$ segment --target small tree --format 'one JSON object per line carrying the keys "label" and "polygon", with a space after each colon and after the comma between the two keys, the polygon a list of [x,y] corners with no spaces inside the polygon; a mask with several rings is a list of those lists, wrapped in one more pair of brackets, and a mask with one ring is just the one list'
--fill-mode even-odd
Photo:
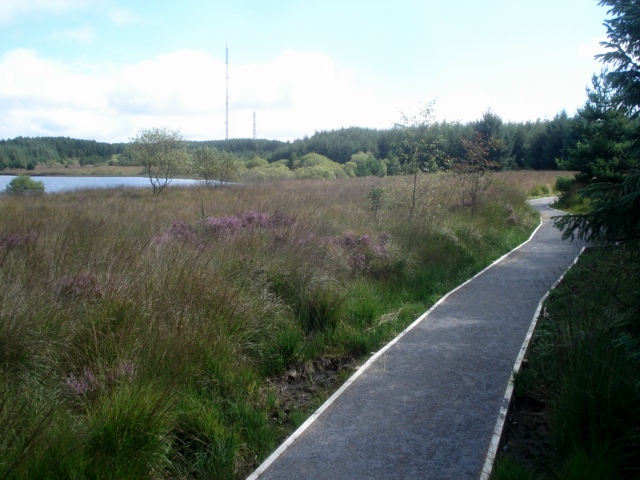
{"label": "small tree", "polygon": [[500,148],[502,141],[495,137],[487,137],[481,133],[477,132],[473,140],[462,139],[463,144],[466,151],[465,157],[456,161],[453,165],[453,169],[459,180],[461,199],[461,205],[470,205],[472,212],[472,216],[476,213],[480,198],[480,193],[487,185],[487,174],[500,167],[500,162],[494,159],[491,153]]}
{"label": "small tree", "polygon": [[333,179],[338,178],[346,178],[348,175],[342,165],[323,155],[318,154],[313,151],[303,156],[294,160],[293,164],[293,168],[296,178],[302,179],[317,178]]}
{"label": "small tree", "polygon": [[384,195],[384,188],[377,186],[372,186],[367,194],[367,198],[369,202],[369,209],[373,212],[374,218],[378,219],[377,218],[378,211],[382,209],[383,205]]}
{"label": "small tree", "polygon": [[598,76],[594,75],[592,79],[593,88],[587,89],[588,98],[584,106],[578,110],[575,126],[579,139],[575,147],[570,150],[568,158],[557,162],[562,169],[577,171],[575,178],[580,183],[598,182],[621,182],[628,170],[640,167],[636,157],[632,154],[634,133],[638,127],[638,121],[629,118],[628,109],[621,104],[621,97],[608,80],[608,75],[605,70]]}
{"label": "small tree", "polygon": [[482,119],[473,124],[473,129],[476,135],[480,134],[483,138],[487,139],[488,147],[489,147],[485,153],[485,158],[497,163],[501,168],[506,169],[512,168],[516,165],[511,155],[511,150],[504,138],[504,124],[501,118],[491,110],[489,110],[483,113]]}
{"label": "small tree", "polygon": [[[596,134],[589,138],[593,144],[595,138],[609,148],[597,150],[593,148],[590,152],[605,152],[597,157],[602,160],[596,164],[598,171],[591,166],[585,173],[592,174],[591,182],[581,194],[591,199],[590,212],[582,215],[570,215],[556,218],[556,225],[564,231],[564,237],[578,236],[588,241],[620,242],[629,245],[635,254],[639,253],[640,235],[640,173],[638,159],[639,131],[637,122],[640,114],[640,18],[637,1],[619,0],[601,0],[598,4],[610,6],[609,13],[614,17],[605,21],[609,42],[601,42],[610,52],[598,56],[605,63],[613,66],[615,70],[594,78],[594,89],[583,111],[593,118],[592,124]],[[598,174],[604,170],[607,175]],[[596,180],[610,180],[594,182],[594,175]],[[607,174],[612,171],[616,176]]]}
{"label": "small tree", "polygon": [[154,195],[159,194],[171,181],[176,175],[185,169],[188,163],[189,157],[185,149],[185,142],[179,131],[169,129],[165,127],[156,127],[140,130],[136,137],[131,140],[128,151],[132,161],[142,165],[151,183]]}
{"label": "small tree", "polygon": [[20,175],[15,178],[6,186],[5,191],[8,194],[22,195],[31,194],[43,193],[45,189],[43,182],[33,180],[27,175]]}
{"label": "small tree", "polygon": [[356,165],[355,176],[362,177],[374,175],[379,177],[383,177],[387,175],[387,166],[385,161],[377,159],[373,153],[361,151],[351,155],[351,159],[350,161]]}
{"label": "small tree", "polygon": [[422,174],[436,172],[443,168],[447,161],[446,156],[440,147],[441,140],[436,130],[432,128],[433,118],[433,104],[427,104],[418,114],[412,116],[403,114],[400,122],[394,126],[399,132],[399,139],[394,145],[394,152],[403,173],[411,178],[411,189],[408,218],[411,221],[418,202],[427,192],[420,189],[420,179]]}
{"label": "small tree", "polygon": [[371,176],[372,174],[371,165],[375,159],[374,155],[369,152],[364,152],[360,151],[351,155],[350,161],[356,164],[356,168],[355,172],[356,176],[360,177]]}
{"label": "small tree", "polygon": [[220,151],[214,148],[202,147],[194,151],[192,157],[193,167],[196,174],[203,179],[207,186],[213,186],[220,185],[224,183],[236,181],[239,175],[241,161],[236,155],[230,152]]}

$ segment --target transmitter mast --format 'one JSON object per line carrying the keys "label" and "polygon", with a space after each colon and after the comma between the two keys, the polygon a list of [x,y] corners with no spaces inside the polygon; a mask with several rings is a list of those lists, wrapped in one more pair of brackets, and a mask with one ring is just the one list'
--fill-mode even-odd
{"label": "transmitter mast", "polygon": [[226,112],[225,123],[226,129],[225,140],[229,140],[229,66],[228,57],[229,59],[228,51],[228,47],[229,46],[225,45],[226,49],[226,105]]}

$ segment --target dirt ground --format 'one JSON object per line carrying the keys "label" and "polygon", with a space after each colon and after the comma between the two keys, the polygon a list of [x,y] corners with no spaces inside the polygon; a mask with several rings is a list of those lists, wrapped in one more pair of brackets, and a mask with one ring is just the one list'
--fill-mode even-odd
{"label": "dirt ground", "polygon": [[539,387],[525,395],[515,397],[504,428],[504,433],[498,456],[498,461],[503,457],[507,456],[530,469],[538,472],[545,471],[548,467],[550,457],[549,434],[547,406],[549,393],[546,389]]}
{"label": "dirt ground", "polygon": [[276,407],[271,412],[272,421],[284,425],[295,423],[292,418],[296,412],[304,412],[308,416],[354,372],[358,366],[352,357],[334,357],[326,356],[320,359],[293,367],[280,376],[270,381],[270,388],[275,392],[277,399]]}

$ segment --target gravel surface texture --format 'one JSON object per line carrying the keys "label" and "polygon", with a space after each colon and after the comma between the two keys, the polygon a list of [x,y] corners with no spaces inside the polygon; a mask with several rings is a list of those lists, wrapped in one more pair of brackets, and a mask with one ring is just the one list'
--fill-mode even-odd
{"label": "gravel surface texture", "polygon": [[530,202],[540,211],[543,223],[531,240],[453,292],[362,368],[348,386],[321,408],[315,419],[293,434],[294,441],[271,456],[250,478],[255,479],[455,479],[476,479],[480,477],[511,373],[541,298],[574,261],[583,244],[561,240],[561,232],[553,227],[550,217],[559,213],[548,208],[551,199],[541,199]]}

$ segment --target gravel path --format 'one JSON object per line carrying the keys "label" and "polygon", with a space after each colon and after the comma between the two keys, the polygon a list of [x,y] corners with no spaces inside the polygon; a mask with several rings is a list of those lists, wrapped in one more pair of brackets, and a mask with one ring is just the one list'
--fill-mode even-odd
{"label": "gravel path", "polygon": [[452,292],[368,362],[261,466],[249,479],[428,479],[477,480],[482,473],[513,368],[542,297],[574,261],[583,244],[561,240],[561,233],[553,227],[549,217],[559,213],[547,208],[550,198],[530,202],[540,210],[543,223],[528,242]]}

